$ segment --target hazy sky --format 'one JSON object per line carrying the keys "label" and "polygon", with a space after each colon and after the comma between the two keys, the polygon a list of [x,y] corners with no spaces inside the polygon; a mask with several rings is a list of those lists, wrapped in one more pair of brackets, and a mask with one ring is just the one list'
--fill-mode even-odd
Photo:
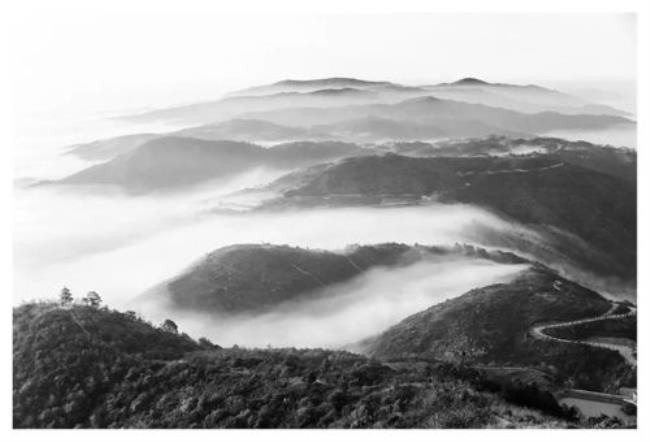
{"label": "hazy sky", "polygon": [[212,98],[229,89],[290,78],[345,76],[419,83],[449,81],[465,76],[477,76],[490,81],[534,82],[553,85],[564,81],[631,80],[635,72],[635,19],[633,15],[599,14],[539,14],[517,15],[477,14],[361,15],[242,15],[194,13],[126,13],[59,10],[25,13],[13,21],[12,37],[15,90],[15,100],[20,108],[57,106],[101,99],[108,106],[139,106]]}

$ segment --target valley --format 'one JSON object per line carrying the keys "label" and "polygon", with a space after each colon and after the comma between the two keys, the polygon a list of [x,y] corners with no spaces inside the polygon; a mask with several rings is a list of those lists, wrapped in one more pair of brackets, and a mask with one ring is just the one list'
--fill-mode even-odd
{"label": "valley", "polygon": [[[636,131],[634,114],[541,85],[491,82],[469,76],[452,82],[419,85],[341,77],[284,81],[233,91],[218,99],[121,115],[113,119],[127,128],[111,137],[89,138],[58,149],[60,162],[75,162],[76,169],[23,177],[15,185],[13,349],[14,361],[14,428],[616,428],[637,426],[631,414],[588,415],[571,406],[568,392],[582,390],[612,395],[637,386],[637,152],[634,145],[617,146],[547,135],[567,131]],[[80,294],[89,290],[101,297],[94,304]],[[151,125],[169,125],[169,130],[146,130]]]}

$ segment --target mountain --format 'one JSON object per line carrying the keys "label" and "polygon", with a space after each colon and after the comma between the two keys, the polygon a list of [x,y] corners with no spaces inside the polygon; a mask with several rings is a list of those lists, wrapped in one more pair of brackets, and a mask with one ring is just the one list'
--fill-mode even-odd
{"label": "mountain", "polygon": [[248,313],[258,313],[270,310],[288,302],[313,300],[321,296],[332,296],[321,289],[350,280],[374,268],[407,266],[419,261],[436,257],[454,258],[459,255],[509,264],[526,262],[515,255],[498,251],[492,252],[467,246],[448,248],[428,246],[410,246],[402,244],[384,244],[357,246],[350,246],[343,251],[337,252],[299,248],[282,245],[256,244],[245,244],[225,247],[210,253],[182,273],[143,295],[153,300],[162,297],[170,301],[174,308],[225,314]]}
{"label": "mountain", "polygon": [[414,355],[445,360],[492,366],[540,367],[544,370],[554,372],[563,382],[570,381],[578,388],[602,391],[615,391],[622,385],[634,386],[636,377],[635,368],[628,366],[617,352],[596,347],[562,343],[540,339],[530,333],[534,325],[594,317],[607,312],[612,304],[600,295],[562,278],[542,267],[533,267],[511,282],[476,289],[405,319],[385,332],[362,343],[365,353],[380,358],[400,358]]}
{"label": "mountain", "polygon": [[406,99],[397,103],[356,105],[326,108],[308,107],[295,107],[243,114],[245,118],[259,119],[283,125],[308,127],[318,125],[324,126],[342,124],[346,122],[366,118],[381,118],[409,124],[430,125],[452,137],[521,134],[538,134],[554,130],[601,129],[625,125],[633,126],[634,122],[623,117],[603,115],[567,115],[554,112],[523,113],[502,108],[460,101],[446,100],[430,96]]}
{"label": "mountain", "polygon": [[402,261],[416,258],[403,256],[410,248],[402,245],[385,245],[360,247],[341,253],[285,246],[252,244],[229,246],[212,252],[184,273],[165,284],[169,297],[175,306],[200,311],[227,312],[260,311],[284,302],[305,297],[323,287],[348,280],[375,266],[396,265]]}
{"label": "mountain", "polygon": [[401,155],[419,157],[455,157],[529,155],[550,154],[572,164],[603,173],[632,182],[636,182],[637,170],[637,154],[635,149],[618,148],[594,144],[584,141],[570,141],[559,138],[545,137],[521,138],[512,138],[500,136],[491,136],[483,138],[472,138],[456,140],[446,140],[435,142],[414,141],[414,142],[396,141],[376,146],[377,152],[389,152]]}
{"label": "mountain", "polygon": [[532,84],[524,85],[501,83],[492,83],[475,78],[469,77],[450,83],[443,83],[429,87],[429,89],[442,88],[474,88],[480,90],[486,90],[499,91],[505,94],[511,94],[522,93],[521,97],[534,95],[539,101],[552,101],[556,103],[568,106],[581,106],[587,104],[586,100],[555,90]]}
{"label": "mountain", "polygon": [[580,421],[568,410],[561,408],[549,393],[528,385],[500,386],[489,381],[477,370],[448,363],[422,360],[385,363],[359,355],[339,351],[282,349],[264,350],[221,349],[202,339],[200,344],[168,327],[164,329],[155,327],[133,314],[76,305],[62,307],[54,303],[32,303],[13,308],[13,428],[434,428],[622,426],[614,421]]}
{"label": "mountain", "polygon": [[383,139],[398,140],[411,140],[440,138],[448,135],[448,132],[432,124],[425,124],[414,122],[394,120],[387,118],[369,116],[364,118],[347,120],[334,124],[316,126],[312,126],[319,130],[325,131],[335,136],[339,139],[353,140],[356,142],[372,142]]}
{"label": "mountain", "polygon": [[66,155],[73,155],[81,159],[89,161],[106,161],[127,153],[146,143],[147,142],[162,136],[158,134],[144,133],[125,135],[112,138],[97,140],[91,142],[78,144],[70,146],[66,149]]}
{"label": "mountain", "polygon": [[107,162],[92,166],[54,183],[69,185],[114,185],[132,193],[144,193],[156,191],[173,191],[212,180],[225,179],[246,171],[262,167],[287,171],[299,167],[304,167],[322,161],[330,161],[344,157],[373,153],[355,145],[336,142],[309,142],[284,144],[268,149],[249,143],[223,140],[213,141],[177,136],[166,136],[151,140],[126,153]]}
{"label": "mountain", "polygon": [[[425,97],[431,95],[444,99],[491,106],[525,113],[556,112],[563,114],[607,115],[628,118],[628,113],[611,107],[589,102],[569,94],[535,85],[518,85],[499,83],[491,83],[471,77],[462,79],[452,83],[443,83],[435,85],[409,86],[387,81],[369,81],[352,78],[335,77],[310,80],[285,80],[268,85],[258,86],[230,93],[221,99],[156,110],[123,117],[133,121],[161,121],[205,124],[236,118],[256,118],[250,113],[278,110],[285,108],[322,107],[340,107],[348,105],[391,104],[409,98]],[[287,122],[290,126],[296,122]]]}
{"label": "mountain", "polygon": [[603,275],[617,276],[634,280],[636,273],[636,190],[634,182],[575,165],[553,155],[537,155],[516,157],[447,157],[415,158],[390,154],[348,159],[309,174],[304,180],[295,176],[296,187],[292,188],[285,182],[284,197],[270,204],[277,206],[331,203],[342,204],[348,199],[352,204],[377,204],[383,200],[400,198],[407,202],[418,204],[425,200],[435,199],[444,202],[474,204],[496,212],[505,217],[552,233],[563,232],[576,236],[603,255],[598,270]]}
{"label": "mountain", "polygon": [[361,147],[355,144],[336,141],[295,141],[275,145],[271,148],[266,150],[270,153],[272,161],[281,164],[295,164],[301,167],[306,164],[313,164],[335,160],[342,158],[371,155],[377,153],[371,148]]}
{"label": "mountain", "polygon": [[240,111],[259,111],[278,108],[302,106],[339,106],[349,104],[358,104],[377,101],[380,97],[379,91],[349,87],[341,88],[327,88],[303,91],[287,91],[258,95],[239,95],[226,97],[214,103],[215,111],[228,109]]}
{"label": "mountain", "polygon": [[339,77],[308,80],[283,80],[269,85],[257,86],[234,92],[229,94],[229,96],[264,95],[277,93],[298,92],[311,92],[326,89],[345,89],[349,88],[360,89],[382,87],[392,85],[392,83],[385,81],[370,81],[353,78]]}
{"label": "mountain", "polygon": [[231,175],[245,170],[253,165],[261,164],[260,157],[266,153],[263,148],[248,143],[229,141],[214,142],[182,137],[164,137],[147,142],[131,152],[104,163],[92,166],[57,182],[61,184],[94,184],[115,185],[134,193],[142,193],[159,189],[172,189],[197,184],[204,181]]}
{"label": "mountain", "polygon": [[467,77],[462,79],[461,79],[451,83],[451,85],[456,86],[470,85],[475,86],[485,86],[491,84],[487,82],[476,78],[471,77]]}
{"label": "mountain", "polygon": [[636,183],[637,171],[637,154],[635,150],[598,145],[583,141],[568,141],[560,138],[542,137],[513,139],[504,137],[491,137],[483,139],[457,140],[440,142],[433,146],[427,151],[421,148],[418,153],[440,156],[507,155],[550,154],[572,164]]}
{"label": "mountain", "polygon": [[[525,150],[523,138],[530,139],[533,133],[542,132],[553,129],[582,128],[586,129],[612,125],[633,125],[629,121],[616,117],[576,115],[544,114],[528,115],[467,104],[441,101],[430,97],[387,106],[383,105],[359,108],[292,108],[270,113],[255,114],[256,118],[240,118],[191,127],[166,134],[138,134],[106,139],[70,147],[68,153],[87,160],[107,160],[131,151],[152,139],[173,136],[213,140],[231,140],[255,142],[317,141],[332,140],[361,143],[373,143],[391,141],[416,141],[462,137],[481,138],[498,135],[522,140],[505,143],[492,153],[505,154],[509,148]],[[539,138],[548,140],[543,147],[546,152],[551,149],[552,142],[567,148],[553,148],[566,154],[569,150],[577,151],[581,144],[568,142],[557,138]],[[452,139],[446,143],[447,153],[454,154],[454,149],[462,143]],[[472,152],[468,149],[460,153],[465,154],[490,152],[477,145],[476,140],[468,140],[479,150]],[[436,143],[437,152],[442,153],[441,143]],[[423,149],[420,154],[429,155]],[[532,143],[539,145],[541,141]]]}
{"label": "mountain", "polygon": [[296,80],[286,80],[270,85],[253,88],[229,94],[221,99],[156,110],[123,117],[132,121],[161,121],[205,124],[227,119],[236,118],[245,113],[293,107],[330,107],[379,102],[390,102],[427,93],[424,89],[399,85],[388,82],[370,82],[362,80],[343,78],[300,81]]}
{"label": "mountain", "polygon": [[212,140],[222,140],[226,139],[230,140],[249,141],[253,142],[258,141],[275,141],[279,142],[289,140],[303,141],[304,140],[314,140],[333,139],[334,137],[323,131],[317,131],[310,128],[288,126],[275,124],[264,120],[236,119],[217,123],[187,128],[174,133],[180,136]]}
{"label": "mountain", "polygon": [[275,142],[315,140],[331,140],[337,137],[322,131],[318,131],[311,128],[284,126],[261,120],[245,119],[233,119],[220,122],[190,127],[168,133],[152,134],[147,133],[127,135],[74,145],[67,148],[66,154],[76,156],[84,160],[97,161],[107,161],[132,151],[149,141],[160,138],[169,137],[181,137],[215,141],[225,140],[255,142]]}
{"label": "mountain", "polygon": [[521,85],[502,83],[491,83],[475,78],[468,77],[449,83],[443,83],[423,87],[440,98],[478,103],[490,106],[505,108],[521,112],[532,113],[551,111],[566,114],[574,114],[607,115],[623,117],[629,117],[630,113],[608,106],[589,102],[581,98],[559,91],[535,85]]}

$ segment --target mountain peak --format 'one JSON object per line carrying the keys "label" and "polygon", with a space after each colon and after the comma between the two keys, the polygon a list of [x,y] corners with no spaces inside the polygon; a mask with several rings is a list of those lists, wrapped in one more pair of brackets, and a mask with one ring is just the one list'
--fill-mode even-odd
{"label": "mountain peak", "polygon": [[488,85],[491,84],[487,82],[473,77],[465,77],[450,84],[455,85]]}
{"label": "mountain peak", "polygon": [[287,79],[274,83],[275,86],[285,86],[308,85],[348,85],[352,86],[357,85],[357,86],[370,85],[388,84],[388,82],[382,81],[369,81],[351,77],[327,77],[329,78],[307,79],[302,80],[294,79]]}

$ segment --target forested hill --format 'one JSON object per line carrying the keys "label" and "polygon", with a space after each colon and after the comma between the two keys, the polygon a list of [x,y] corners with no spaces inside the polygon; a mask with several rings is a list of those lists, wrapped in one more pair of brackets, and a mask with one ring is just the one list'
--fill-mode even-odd
{"label": "forested hill", "polygon": [[612,304],[599,294],[558,276],[542,267],[534,266],[509,283],[478,288],[458,297],[436,305],[405,319],[378,336],[369,339],[364,343],[365,353],[378,358],[398,358],[414,355],[475,363],[525,367],[549,367],[560,379],[569,380],[578,388],[601,391],[617,391],[620,386],[636,386],[636,369],[628,366],[623,358],[614,351],[584,346],[560,344],[541,340],[530,334],[532,326],[557,321],[569,321],[597,316],[609,310]]}
{"label": "forested hill", "polygon": [[350,201],[355,204],[365,201],[376,203],[380,198],[414,201],[437,199],[444,202],[474,204],[491,210],[519,222],[545,228],[550,227],[579,237],[607,259],[607,265],[597,269],[600,274],[634,280],[636,276],[636,187],[634,182],[569,163],[554,155],[537,155],[517,157],[450,157],[416,158],[389,154],[382,156],[372,156],[347,159],[320,170],[311,171],[302,179],[295,178],[297,185],[293,188],[287,186],[283,197],[271,204],[278,205],[324,204],[333,201]]}
{"label": "forested hill", "polygon": [[[133,314],[82,306],[62,307],[53,303],[24,304],[13,311],[13,423],[15,428],[382,428],[561,427],[590,424],[573,421],[570,413],[558,407],[550,395],[530,386],[501,386],[488,382],[472,369],[435,361],[381,362],[345,352],[318,350],[263,350],[221,349],[204,340],[199,343],[169,327],[163,329],[152,326]],[[540,409],[544,412],[505,401],[504,397]]]}
{"label": "forested hill", "polygon": [[185,271],[166,282],[148,292],[145,296],[162,296],[168,298],[176,308],[211,313],[258,313],[275,308],[284,302],[314,299],[332,294],[321,290],[334,284],[348,281],[374,268],[406,266],[418,261],[435,257],[452,259],[458,255],[510,263],[519,263],[525,260],[508,253],[498,251],[492,252],[470,246],[443,247],[386,243],[370,245],[352,245],[340,252],[269,244],[237,244],[218,249],[210,253]]}

